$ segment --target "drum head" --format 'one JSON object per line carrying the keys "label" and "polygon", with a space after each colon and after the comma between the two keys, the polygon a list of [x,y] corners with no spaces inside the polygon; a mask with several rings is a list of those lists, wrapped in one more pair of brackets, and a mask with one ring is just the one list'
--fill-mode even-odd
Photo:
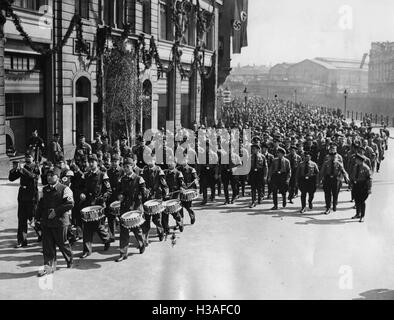
{"label": "drum head", "polygon": [[144,206],[148,206],[147,207],[159,205],[161,202],[158,200],[150,200],[146,202],[145,201]]}
{"label": "drum head", "polygon": [[120,201],[116,201],[110,204],[110,208],[115,208],[113,209],[117,208],[120,208],[121,202]]}
{"label": "drum head", "polygon": [[103,207],[101,206],[91,206],[87,207],[81,210],[82,212],[87,213],[85,212],[99,211],[103,209]]}
{"label": "drum head", "polygon": [[137,218],[142,215],[141,214],[139,211],[132,211],[128,212],[124,214],[123,214],[121,218],[124,220],[132,220]]}

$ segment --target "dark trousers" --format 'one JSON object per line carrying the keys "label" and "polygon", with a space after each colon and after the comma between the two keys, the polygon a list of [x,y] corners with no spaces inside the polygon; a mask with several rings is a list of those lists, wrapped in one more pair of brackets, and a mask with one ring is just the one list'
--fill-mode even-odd
{"label": "dark trousers", "polygon": [[183,209],[186,209],[189,214],[189,215],[191,219],[195,218],[195,214],[192,208],[192,202],[182,202],[182,204],[181,217],[184,218],[184,211]]}
{"label": "dark trousers", "polygon": [[274,206],[278,207],[278,193],[282,194],[283,206],[286,206],[287,202],[286,196],[288,189],[288,187],[286,183],[286,178],[281,176],[277,176],[279,177],[273,177],[271,181],[272,185],[272,190]]}
{"label": "dark trousers", "polygon": [[228,202],[229,198],[229,186],[231,183],[232,195],[232,199],[234,200],[239,194],[239,190],[238,177],[228,173],[223,173],[222,176],[224,191],[225,198]]}
{"label": "dark trousers", "polygon": [[336,209],[338,201],[338,197],[341,186],[341,181],[336,178],[326,177],[324,180],[323,187],[325,195],[325,199],[326,207],[327,210],[331,208],[331,204],[333,205],[333,209],[337,210]]}
{"label": "dark trousers", "polygon": [[367,184],[362,182],[357,182],[359,183],[354,184],[353,188],[354,192],[354,197],[356,206],[357,216],[363,218],[365,217],[366,205],[366,201],[368,198],[368,189]]}
{"label": "dark trousers", "polygon": [[35,213],[36,203],[37,202],[31,201],[26,201],[28,202],[20,201],[18,203],[18,223],[17,240],[18,244],[27,244],[28,220],[29,221],[30,220],[31,221]]}
{"label": "dark trousers", "polygon": [[241,175],[243,176],[239,176],[239,186],[241,190],[241,193],[242,197],[245,197],[245,191],[247,179],[248,176],[246,175]]}
{"label": "dark trousers", "polygon": [[120,251],[121,255],[127,255],[128,253],[129,244],[130,240],[130,231],[132,231],[138,244],[140,250],[144,245],[143,232],[141,227],[138,227],[129,229],[124,227],[125,226],[120,225]]}
{"label": "dark trousers", "polygon": [[294,198],[295,196],[297,191],[296,184],[296,176],[294,173],[291,177],[289,185],[289,200],[295,199]]}
{"label": "dark trousers", "polygon": [[106,218],[107,218],[108,227],[108,231],[111,241],[116,239],[116,217],[112,214],[110,212],[110,208],[107,206],[105,209]]}
{"label": "dark trousers", "polygon": [[142,226],[142,230],[146,241],[147,241],[149,237],[149,233],[151,228],[151,221],[155,224],[157,228],[157,232],[159,236],[164,234],[163,226],[161,221],[162,219],[162,215],[161,213],[156,215],[151,216],[151,215],[145,213],[144,216],[145,221],[143,225]]}
{"label": "dark trousers", "polygon": [[209,172],[202,173],[201,180],[201,188],[203,196],[203,199],[206,200],[208,199],[208,188],[212,189],[211,190],[211,199],[215,199],[215,191],[216,181],[214,176],[214,172],[212,169],[211,172],[207,171]]}
{"label": "dark trousers", "polygon": [[93,237],[94,233],[97,233],[104,244],[109,242],[110,240],[110,236],[105,227],[102,219],[101,221],[89,222],[84,222],[83,225],[83,252],[91,254],[92,252],[92,247]]}
{"label": "dark trousers", "polygon": [[311,205],[313,201],[316,190],[316,178],[314,177],[309,179],[308,180],[304,179],[300,181],[299,188],[301,192],[301,204],[303,209],[306,208],[306,199],[308,194],[309,196],[308,203]]}
{"label": "dark trousers", "polygon": [[[162,224],[164,229],[164,233],[169,234],[170,230],[169,221],[169,214],[163,213],[162,216]],[[171,214],[171,215],[174,219],[176,222],[177,226],[183,226],[183,219],[179,210],[178,212],[174,213]]]}
{"label": "dark trousers", "polygon": [[67,234],[68,226],[62,227],[51,228],[43,226],[42,229],[42,241],[44,260],[44,264],[52,267],[56,267],[56,246],[57,246],[65,259],[67,263],[70,263],[73,257],[72,250],[70,245],[67,239]]}

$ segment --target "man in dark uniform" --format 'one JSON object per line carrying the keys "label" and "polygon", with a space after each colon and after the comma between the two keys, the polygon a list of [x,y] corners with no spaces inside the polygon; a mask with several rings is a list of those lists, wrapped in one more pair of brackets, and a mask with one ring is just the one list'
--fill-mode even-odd
{"label": "man in dark uniform", "polygon": [[250,206],[250,208],[256,207],[256,192],[258,197],[258,204],[261,204],[262,199],[264,191],[263,192],[265,181],[267,180],[268,172],[268,167],[266,158],[260,153],[260,147],[257,143],[251,146],[251,170],[249,174],[249,182],[251,187],[252,203]]}
{"label": "man in dark uniform", "polygon": [[40,170],[37,164],[33,163],[33,156],[29,151],[25,155],[25,165],[18,163],[13,163],[13,168],[9,174],[9,181],[13,182],[20,179],[20,186],[18,196],[18,222],[17,243],[16,248],[27,247],[28,243],[27,241],[28,221],[32,221],[34,216],[38,200],[38,181],[40,174]]}
{"label": "man in dark uniform", "polygon": [[[168,168],[165,172],[165,176],[166,182],[168,186],[170,194],[167,200],[174,199],[179,199],[179,194],[184,187],[184,180],[183,175],[177,168],[176,170],[176,165],[174,160],[168,160],[167,162]],[[180,211],[171,214],[176,222],[177,226],[182,233],[184,229],[183,223],[183,219]],[[167,235],[170,233],[169,220],[169,215],[164,213],[162,217],[162,221],[164,229],[164,231]]]}
{"label": "man in dark uniform", "polygon": [[356,154],[356,164],[353,168],[350,175],[351,179],[353,183],[354,197],[356,205],[356,215],[351,219],[360,219],[360,223],[364,221],[366,206],[366,201],[371,193],[372,184],[371,173],[370,169],[365,163],[366,157],[360,154]]}
{"label": "man in dark uniform", "polygon": [[110,213],[110,204],[118,200],[120,194],[121,180],[124,174],[124,170],[120,166],[120,157],[117,153],[111,156],[111,166],[107,173],[111,187],[112,193],[107,202],[106,209],[105,209],[108,222],[108,226],[111,242],[115,242],[115,235],[116,219],[114,215]]}
{"label": "man in dark uniform", "polygon": [[[299,166],[302,161],[301,157],[297,152],[299,149],[295,146],[291,146],[290,149],[290,155],[287,157],[290,163],[291,169],[292,174],[291,175],[289,186],[289,195],[288,199],[291,204],[293,204],[293,200],[296,194],[297,187],[297,182],[296,178],[297,172]],[[301,151],[304,153],[302,153],[305,157],[305,151]]]}
{"label": "man in dark uniform", "polygon": [[[188,189],[198,189],[199,187],[199,182],[197,172],[194,168],[188,165],[187,160],[188,159],[182,159],[179,168],[179,170],[182,174],[184,178],[185,187],[186,191]],[[194,225],[196,221],[196,217],[195,213],[192,208],[192,201],[182,201],[182,207],[188,211],[191,220],[191,224]],[[183,208],[181,214],[182,218],[184,218]]]}
{"label": "man in dark uniform", "polygon": [[343,164],[340,159],[337,155],[337,148],[336,144],[331,144],[328,157],[324,163],[321,170],[320,175],[320,181],[324,180],[323,181],[323,187],[325,195],[326,209],[325,214],[330,214],[331,210],[331,202],[333,206],[333,211],[336,212],[337,208],[338,197],[342,184],[342,178],[345,177],[345,180],[348,181],[348,175],[344,168]]}
{"label": "man in dark uniform", "polygon": [[38,130],[37,129],[33,130],[32,135],[28,142],[28,149],[32,155],[34,160],[33,161],[37,163],[40,163],[42,158],[42,153],[45,147],[44,141],[43,140],[38,134]]}
{"label": "man in dark uniform", "polygon": [[49,185],[43,187],[43,196],[39,202],[36,218],[41,222],[43,246],[44,264],[44,269],[39,272],[38,276],[44,276],[56,271],[56,245],[63,255],[67,264],[67,268],[72,268],[73,264],[73,256],[70,244],[67,239],[67,233],[70,221],[71,210],[74,204],[73,198],[73,194],[70,188],[60,183],[58,173],[54,170],[49,170],[47,177]]}
{"label": "man in dark uniform", "polygon": [[54,136],[53,141],[49,144],[47,154],[47,159],[53,163],[57,163],[58,162],[60,157],[64,156],[62,148],[60,144],[60,135],[58,134],[54,134]]}
{"label": "man in dark uniform", "polygon": [[108,153],[112,155],[113,153],[113,149],[109,143],[109,137],[107,136],[103,136],[102,139],[102,145],[101,149],[104,154]]}
{"label": "man in dark uniform", "polygon": [[[145,166],[141,176],[144,178],[146,184],[146,188],[149,194],[146,200],[147,201],[155,199],[162,199],[167,196],[168,192],[168,187],[165,179],[165,175],[163,171],[160,167],[156,165],[154,155],[150,160],[147,166]],[[142,227],[144,234],[146,244],[149,244],[149,233],[151,226],[151,220],[156,225],[159,238],[160,242],[164,240],[164,232],[161,220],[162,218],[162,213],[152,216],[146,213],[144,215],[145,222]]]}
{"label": "man in dark uniform", "polygon": [[301,203],[302,207],[300,213],[305,213],[306,209],[306,203],[307,193],[309,196],[308,202],[309,204],[309,209],[312,210],[313,208],[313,201],[316,190],[319,183],[319,170],[317,164],[311,160],[311,152],[306,150],[304,154],[305,156],[305,161],[301,163],[297,169],[296,178],[296,182],[301,192]]}
{"label": "man in dark uniform", "polygon": [[[141,209],[141,215],[142,213],[142,203],[145,196],[145,182],[143,178],[138,175],[133,171],[134,161],[130,158],[126,158],[124,161],[124,174],[121,179],[119,189],[119,197],[121,204],[120,212],[123,214],[133,210]],[[138,243],[140,254],[145,252],[146,245],[144,239],[143,231],[141,227],[137,227],[129,229],[120,224],[120,256],[115,262],[120,262],[126,260],[128,257],[128,251],[130,239],[130,231],[132,231]]]}
{"label": "man in dark uniform", "polygon": [[[267,171],[269,171],[269,169],[271,166],[274,159],[274,156],[268,152],[268,145],[265,143],[264,142],[261,146],[262,150],[262,155],[265,157],[267,166]],[[272,187],[271,183],[265,182],[264,181],[263,188],[263,197],[265,193],[265,186],[267,183],[267,199],[269,199],[271,194],[272,194]],[[268,177],[268,174],[267,175]]]}
{"label": "man in dark uniform", "polygon": [[92,144],[91,146],[92,148],[92,153],[97,155],[98,151],[102,151],[103,141],[102,143],[101,136],[102,136],[101,133],[97,132],[96,132],[95,136],[95,140]]}
{"label": "man in dark uniform", "polygon": [[269,181],[271,181],[272,185],[273,198],[274,206],[271,210],[278,210],[278,193],[279,191],[282,195],[283,209],[287,206],[286,192],[287,193],[291,176],[291,169],[289,160],[285,158],[286,153],[283,148],[278,148],[277,151],[278,157],[274,159],[269,172]]}
{"label": "man in dark uniform", "polygon": [[90,157],[88,156],[92,154],[92,149],[90,145],[85,141],[86,139],[84,135],[82,133],[79,137],[77,146],[75,152],[74,159],[76,163],[80,168],[82,164],[82,159],[85,157]]}
{"label": "man in dark uniform", "polygon": [[216,183],[219,177],[219,173],[218,156],[216,152],[210,149],[207,142],[207,147],[205,155],[206,156],[206,160],[205,164],[200,164],[201,184],[202,191],[203,197],[203,201],[201,205],[206,205],[208,201],[208,187],[211,191],[210,201],[215,201],[215,189]]}
{"label": "man in dark uniform", "polygon": [[[229,164],[224,164],[220,165],[220,173],[223,184],[225,199],[224,205],[230,204],[234,204],[234,201],[239,198],[239,176],[234,174],[234,170],[238,167],[242,165],[240,157],[235,153],[230,151]],[[232,198],[230,202],[229,194],[229,185],[231,184],[232,194]]]}
{"label": "man in dark uniform", "polygon": [[76,242],[83,237],[82,226],[81,212],[83,202],[82,202],[80,197],[84,190],[85,186],[84,174],[84,170],[78,167],[74,161],[71,161],[70,168],[74,175],[71,179],[71,189],[73,193],[74,199],[74,206],[72,210],[72,225],[77,228],[77,233],[75,239]]}
{"label": "man in dark uniform", "polygon": [[[112,192],[109,180],[108,175],[100,170],[98,167],[98,160],[96,155],[90,155],[89,160],[90,170],[85,175],[85,181],[83,193],[81,195],[81,200],[83,201],[82,208],[99,205],[103,206],[112,194]],[[93,235],[96,231],[104,244],[104,251],[108,251],[110,247],[110,236],[105,228],[103,218],[101,221],[89,222],[83,222],[83,253],[81,258],[85,258],[92,254],[92,247]]]}
{"label": "man in dark uniform", "polygon": [[144,142],[143,135],[142,137],[141,135],[137,137],[137,143],[131,150],[132,154],[136,155],[137,159],[137,166],[142,169],[145,167],[144,155],[144,151],[146,147]]}

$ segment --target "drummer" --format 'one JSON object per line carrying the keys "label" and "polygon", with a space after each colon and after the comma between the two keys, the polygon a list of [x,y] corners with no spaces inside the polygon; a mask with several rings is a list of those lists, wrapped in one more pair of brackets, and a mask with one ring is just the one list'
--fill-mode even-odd
{"label": "drummer", "polygon": [[107,172],[112,191],[112,194],[107,202],[107,205],[105,210],[108,222],[108,226],[110,237],[110,242],[115,242],[115,233],[116,217],[110,213],[110,204],[118,200],[119,195],[120,191],[120,182],[124,174],[124,169],[120,165],[120,156],[117,154],[113,154],[111,157],[111,166]]}
{"label": "drummer", "polygon": [[[165,200],[178,199],[180,193],[184,186],[184,180],[183,175],[177,168],[176,170],[176,165],[174,160],[167,161],[168,168],[165,173],[166,182],[168,186],[170,194]],[[183,220],[180,211],[171,214],[176,222],[177,226],[182,233],[184,229]],[[169,234],[170,233],[169,220],[169,214],[163,214],[162,218],[162,222],[164,229],[164,233]]]}
{"label": "drummer", "polygon": [[[111,195],[112,191],[109,181],[108,175],[100,170],[98,166],[98,160],[96,155],[91,155],[89,158],[89,171],[85,174],[84,181],[84,189],[80,196],[82,202],[80,207],[85,208],[91,206],[100,206],[105,204],[107,200]],[[83,253],[81,257],[83,259],[91,255],[92,251],[93,234],[97,232],[104,245],[104,251],[108,251],[110,247],[110,236],[106,229],[102,220],[98,221],[92,222],[83,222]]]}
{"label": "drummer", "polygon": [[[147,196],[145,200],[146,201],[155,199],[160,200],[167,196],[168,192],[168,187],[165,179],[165,175],[163,171],[160,167],[156,165],[156,159],[154,155],[152,155],[149,161],[147,166],[145,166],[143,170],[142,175],[146,183],[147,193],[146,191]],[[145,245],[149,245],[149,233],[151,224],[151,220],[156,225],[159,238],[160,242],[164,240],[164,232],[161,220],[161,213],[152,216],[145,212],[144,216],[145,222],[143,226],[143,230],[145,239]]]}
{"label": "drummer", "polygon": [[[134,172],[133,167],[135,163],[132,158],[126,158],[124,161],[124,174],[119,185],[119,200],[121,201],[120,212],[121,214],[141,208],[142,202],[141,200],[144,198],[145,186],[145,180]],[[115,262],[120,262],[128,258],[128,250],[130,238],[130,230],[121,224],[120,229],[120,256]],[[143,236],[143,232],[141,227],[136,227],[131,229],[139,245],[140,254],[145,253],[145,244]]]}
{"label": "drummer", "polygon": [[[188,165],[188,162],[186,158],[182,158],[184,159],[180,159],[180,163],[179,170],[182,174],[184,179],[185,187],[185,189],[197,189],[199,188],[199,184],[197,172],[195,169]],[[192,208],[192,201],[182,201],[182,207],[186,209],[188,212],[190,216],[192,226],[193,225],[194,225],[196,221],[196,217],[194,212]],[[183,209],[182,209],[181,213],[182,219],[184,216]]]}

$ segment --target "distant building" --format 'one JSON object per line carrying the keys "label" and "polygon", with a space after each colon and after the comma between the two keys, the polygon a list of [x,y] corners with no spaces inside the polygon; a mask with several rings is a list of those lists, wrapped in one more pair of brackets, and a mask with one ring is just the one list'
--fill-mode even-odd
{"label": "distant building", "polygon": [[273,66],[269,71],[269,79],[272,80],[288,80],[288,72],[289,68],[294,64],[285,63],[281,63]]}
{"label": "distant building", "polygon": [[313,59],[307,59],[288,68],[288,80],[303,83],[307,86],[311,86],[316,93],[333,94],[341,93],[346,89],[349,93],[364,94],[368,93],[368,65],[365,64],[361,67],[361,60],[336,59],[330,58],[317,58]]}
{"label": "distant building", "polygon": [[371,46],[370,54],[369,69],[369,94],[371,97],[384,98],[394,98],[394,42],[373,42]]}
{"label": "distant building", "polygon": [[252,82],[254,82],[268,79],[269,68],[266,66],[251,66],[247,65],[249,66],[237,67],[232,69],[231,74],[229,78],[230,81],[234,82],[238,82],[246,84]]}

